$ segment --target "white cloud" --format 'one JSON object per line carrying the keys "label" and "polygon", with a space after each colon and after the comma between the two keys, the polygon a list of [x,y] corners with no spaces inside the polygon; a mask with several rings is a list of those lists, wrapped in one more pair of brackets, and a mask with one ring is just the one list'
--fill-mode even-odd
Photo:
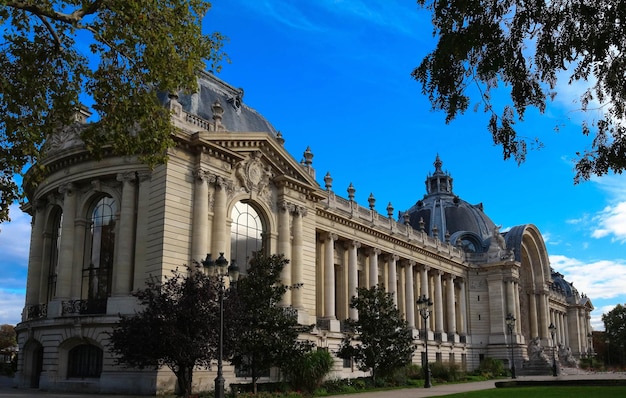
{"label": "white cloud", "polygon": [[612,236],[612,241],[618,241],[621,243],[626,243],[626,200],[613,206],[607,206],[592,219],[599,225],[592,233],[593,238],[603,238],[608,236]]}
{"label": "white cloud", "polygon": [[606,176],[593,178],[592,181],[598,185],[598,187],[609,195],[609,204],[602,210],[594,215],[591,220],[594,225],[592,232],[592,237],[600,239],[600,238],[611,237],[612,241],[616,241],[622,243],[626,242],[626,175],[610,175]]}
{"label": "white cloud", "polygon": [[626,285],[626,260],[601,260],[588,263],[561,255],[550,255],[550,263],[553,268],[564,275],[566,280],[570,282],[574,282],[574,286],[579,292],[587,295],[592,299],[614,299],[625,293],[624,288]]}
{"label": "white cloud", "polygon": [[31,226],[31,217],[21,211],[17,205],[10,205],[10,216],[12,221],[0,224],[0,253],[2,253],[3,264],[15,264],[27,268],[29,254]]}
{"label": "white cloud", "polygon": [[21,312],[24,306],[25,298],[25,294],[8,291],[0,288],[0,324],[8,324],[15,325],[21,321]]}
{"label": "white cloud", "polygon": [[593,330],[604,330],[604,325],[602,321],[602,315],[613,309],[617,304],[626,302],[626,292],[624,288],[626,284],[626,260],[601,260],[588,263],[577,259],[561,255],[550,255],[550,261],[552,268],[561,273],[568,282],[574,282],[574,287],[582,294],[587,294],[595,308],[591,314],[591,323]]}

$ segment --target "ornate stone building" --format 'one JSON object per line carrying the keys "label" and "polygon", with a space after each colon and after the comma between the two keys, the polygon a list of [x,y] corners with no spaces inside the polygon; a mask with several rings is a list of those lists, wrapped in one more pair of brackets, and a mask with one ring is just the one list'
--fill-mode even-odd
{"label": "ornate stone building", "polygon": [[[372,195],[366,208],[356,204],[352,185],[344,198],[335,192],[329,173],[318,183],[308,147],[301,163],[285,150],[282,137],[267,120],[243,103],[243,93],[209,74],[201,74],[198,94],[163,99],[179,131],[168,163],[151,170],[134,159],[110,156],[98,162],[89,158],[78,136],[86,114],[47,142],[44,161],[48,171],[44,181],[35,187],[26,186],[29,202],[24,208],[33,218],[26,300],[21,322],[17,327],[20,348],[18,385],[53,390],[150,394],[174,388],[174,377],[167,369],[142,371],[116,366],[107,348],[107,333],[121,314],[133,314],[136,304],[130,293],[143,287],[148,275],[163,277],[177,267],[222,252],[243,268],[253,250],[284,254],[291,260],[282,277],[286,284],[302,284],[302,288],[288,292],[283,304],[295,308],[301,323],[317,325],[308,338],[332,352],[340,345],[343,319],[359,317],[348,305],[357,288],[382,284],[392,293],[403,316],[413,330],[417,349],[414,361],[418,363],[427,340],[430,361],[455,362],[468,369],[476,368],[483,357],[496,357],[509,363],[511,348],[517,368],[522,370],[530,340],[535,339],[545,347],[551,346],[550,323],[556,326],[556,341],[578,357],[589,350],[591,302],[551,269],[544,241],[533,224],[519,225],[502,234],[479,205],[471,205],[454,194],[452,177],[442,171],[442,163],[437,155],[433,174],[426,178],[426,195],[411,208],[397,213],[390,203],[380,215]],[[435,304],[424,328],[415,300],[424,294]],[[336,360],[333,377],[353,377],[361,375],[349,361]],[[198,389],[212,389],[216,371],[198,371],[193,378]],[[226,382],[244,381],[233,368],[226,367]],[[517,320],[510,332],[505,321],[509,313]]]}

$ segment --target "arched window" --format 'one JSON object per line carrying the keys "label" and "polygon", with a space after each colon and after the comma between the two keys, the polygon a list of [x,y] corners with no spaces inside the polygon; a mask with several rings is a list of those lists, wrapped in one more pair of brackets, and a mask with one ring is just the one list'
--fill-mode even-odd
{"label": "arched window", "polygon": [[91,344],[82,344],[70,349],[68,357],[68,378],[99,378],[102,372],[103,352],[99,347]]}
{"label": "arched window", "polygon": [[58,258],[60,247],[62,228],[62,210],[59,208],[52,213],[51,221],[52,220],[50,235],[50,249],[48,263],[48,272],[47,295],[48,301],[52,300],[56,292],[56,285],[58,269]]}
{"label": "arched window", "polygon": [[87,242],[86,249],[87,256],[83,269],[82,298],[89,300],[100,300],[105,299],[110,295],[111,287],[111,279],[114,256],[115,235],[117,204],[113,198],[109,197],[102,197],[95,204],[92,209],[90,220],[90,226],[86,238]]}
{"label": "arched window", "polygon": [[263,240],[264,228],[262,220],[258,213],[250,204],[242,202],[238,202],[233,208],[231,215],[232,220],[231,233],[231,259],[236,260],[243,273],[247,268],[247,264],[255,252],[263,249]]}

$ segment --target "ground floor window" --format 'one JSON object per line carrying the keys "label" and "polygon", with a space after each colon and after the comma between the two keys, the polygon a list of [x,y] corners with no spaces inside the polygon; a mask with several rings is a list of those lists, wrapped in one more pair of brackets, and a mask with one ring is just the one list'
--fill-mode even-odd
{"label": "ground floor window", "polygon": [[68,366],[68,378],[99,378],[102,372],[103,352],[100,348],[90,344],[83,344],[73,348],[69,351]]}

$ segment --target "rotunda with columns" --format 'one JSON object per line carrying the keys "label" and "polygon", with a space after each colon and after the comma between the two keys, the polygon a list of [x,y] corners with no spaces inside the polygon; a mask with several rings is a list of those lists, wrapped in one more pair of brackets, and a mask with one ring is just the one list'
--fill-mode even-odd
{"label": "rotunda with columns", "polygon": [[[318,181],[310,148],[306,148],[300,163],[283,147],[284,139],[264,117],[243,102],[243,92],[208,73],[200,73],[198,93],[162,98],[178,130],[168,163],[152,170],[135,159],[110,155],[98,161],[89,158],[79,135],[88,113],[78,113],[76,122],[48,140],[43,164],[48,172],[42,182],[35,186],[24,180],[29,203],[22,209],[33,217],[26,300],[20,324],[16,327],[20,349],[17,379],[20,386],[62,391],[152,394],[173,389],[175,376],[166,369],[142,370],[119,367],[109,352],[107,335],[121,314],[133,314],[137,303],[130,293],[145,286],[146,278],[168,276],[173,269],[221,252],[239,264],[243,272],[252,252],[283,253],[290,261],[282,276],[283,283],[303,286],[287,292],[281,305],[293,308],[302,324],[315,324],[313,332],[301,337],[315,341],[318,348],[336,352],[343,336],[343,322],[359,314],[348,306],[358,288],[382,284],[391,294],[413,334],[417,349],[413,361],[420,364],[428,345],[428,361],[453,362],[468,370],[477,368],[482,358],[491,357],[514,363],[521,373],[531,358],[529,348],[559,346],[578,358],[590,351],[590,301],[551,267],[542,234],[530,223],[501,232],[478,205],[470,205],[454,193],[451,175],[442,171],[442,160],[436,156],[433,173],[426,177],[426,196],[397,217],[391,203],[382,215],[376,209],[373,195],[365,207],[355,202],[353,185],[347,187],[347,197],[335,193],[330,172]],[[364,377],[351,362],[336,358],[331,378]],[[216,375],[214,370],[198,370],[194,375],[195,389],[210,390]],[[416,300],[425,295],[435,303],[426,324],[419,315]],[[247,381],[234,367],[224,366],[226,384]],[[509,314],[516,319],[513,329],[508,331],[506,319]],[[548,328],[552,323],[557,328],[554,342]],[[265,381],[277,379],[278,373],[272,369]]]}

